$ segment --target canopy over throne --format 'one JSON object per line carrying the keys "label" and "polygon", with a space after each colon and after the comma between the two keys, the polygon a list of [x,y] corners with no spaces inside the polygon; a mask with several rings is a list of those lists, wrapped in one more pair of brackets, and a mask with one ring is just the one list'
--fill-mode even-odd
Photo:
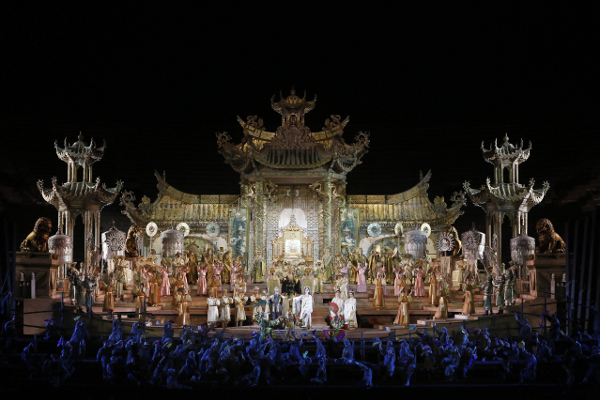
{"label": "canopy over throne", "polygon": [[292,213],[289,224],[281,229],[281,235],[275,239],[272,240],[272,248],[273,260],[282,261],[290,261],[294,262],[305,261],[311,263],[313,262],[313,242],[308,237],[304,236],[304,229],[297,225],[295,215]]}

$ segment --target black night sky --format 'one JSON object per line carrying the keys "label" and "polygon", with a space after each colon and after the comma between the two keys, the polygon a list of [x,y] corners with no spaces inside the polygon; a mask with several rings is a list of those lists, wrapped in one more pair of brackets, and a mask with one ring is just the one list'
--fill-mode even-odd
{"label": "black night sky", "polygon": [[[214,132],[227,130],[237,142],[243,134],[235,116],[259,115],[269,130],[275,130],[281,119],[270,107],[270,98],[281,90],[286,97],[292,88],[318,98],[316,109],[307,115],[307,125],[317,132],[332,113],[351,117],[344,136],[349,143],[360,130],[371,132],[371,149],[348,179],[349,194],[389,194],[404,191],[418,182],[420,172],[433,171],[429,195],[448,197],[468,179],[477,188],[493,170],[481,157],[481,140],[488,145],[508,133],[512,142],[533,141],[532,157],[521,167],[521,182],[548,180],[552,187],[547,203],[538,206],[533,221],[554,211],[553,204],[579,182],[596,175],[599,125],[598,8],[577,3],[544,2],[527,8],[516,3],[481,6],[481,2],[441,8],[433,3],[419,7],[391,8],[376,5],[353,8],[280,4],[209,7],[203,1],[193,8],[86,4],[72,7],[58,3],[41,2],[36,4],[3,4],[0,12],[2,81],[0,119],[3,152],[0,161],[0,216],[19,221],[19,231],[28,232],[37,216],[49,216],[56,224],[56,211],[45,205],[35,185],[37,179],[66,181],[66,165],[54,155],[53,141],[75,141],[80,130],[87,139],[107,140],[106,156],[93,170],[110,188],[121,178],[127,190],[156,199],[154,170],[166,171],[167,180],[178,189],[197,194],[239,193],[238,176],[218,154]],[[483,212],[469,204],[458,222],[468,230],[472,220],[483,220]],[[120,211],[117,203],[106,209],[103,226]]]}

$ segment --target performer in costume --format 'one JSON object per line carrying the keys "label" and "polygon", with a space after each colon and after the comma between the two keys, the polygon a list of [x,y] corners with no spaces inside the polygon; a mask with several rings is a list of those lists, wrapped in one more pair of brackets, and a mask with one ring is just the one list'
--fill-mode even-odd
{"label": "performer in costume", "polygon": [[167,268],[164,264],[164,261],[161,261],[161,277],[160,296],[168,296],[172,293],[170,291],[169,272]]}
{"label": "performer in costume", "polygon": [[154,307],[161,302],[160,297],[160,291],[158,281],[158,272],[157,274],[156,272],[151,274],[150,281],[150,290],[149,303]]}
{"label": "performer in costume", "polygon": [[505,282],[505,278],[503,274],[498,274],[495,279],[493,284],[496,291],[496,304],[498,308],[498,314],[503,314],[504,310],[504,300]]}
{"label": "performer in costume", "polygon": [[252,276],[254,284],[255,283],[260,283],[264,282],[265,268],[265,263],[263,259],[260,251],[257,251],[256,256],[256,260],[254,264],[254,268],[252,272]]}
{"label": "performer in costume", "polygon": [[238,293],[237,297],[234,297],[234,300],[236,308],[236,326],[243,326],[246,319],[245,309],[244,307],[247,301],[248,301],[248,297]]}
{"label": "performer in costume", "polygon": [[201,264],[199,269],[198,270],[198,277],[197,294],[200,295],[207,295],[207,271],[208,271],[205,265]]}
{"label": "performer in costume", "polygon": [[396,325],[409,326],[410,308],[410,304],[409,304],[412,300],[410,294],[406,295],[406,287],[402,287],[398,299],[398,304],[399,306],[397,315],[393,323]]}
{"label": "performer in costume", "polygon": [[486,278],[486,282],[482,285],[483,299],[483,303],[485,310],[484,315],[493,314],[492,309],[492,301],[493,287],[492,276],[488,274]]}
{"label": "performer in costume", "polygon": [[220,318],[221,324],[223,329],[225,329],[230,321],[231,317],[230,312],[230,305],[233,304],[233,299],[224,295],[223,296],[220,300],[221,300],[220,306],[221,308],[221,314]]}
{"label": "performer in costume", "polygon": [[464,296],[465,297],[462,312],[463,315],[470,315],[475,314],[474,295],[474,291],[473,286],[469,277],[467,277],[466,281],[467,282],[463,284]]}
{"label": "performer in costume", "polygon": [[109,312],[109,310],[113,310],[115,309],[114,302],[113,285],[113,281],[110,277],[107,283],[104,288],[105,290],[105,294],[102,311],[105,312]]}
{"label": "performer in costume", "polygon": [[179,288],[177,296],[175,296],[177,299],[177,307],[179,314],[176,322],[181,326],[185,325],[189,325],[191,321],[189,311],[189,306],[192,302],[192,299],[187,290],[183,288]]}
{"label": "performer in costume", "polygon": [[385,302],[383,288],[383,284],[385,280],[385,274],[382,269],[379,269],[376,275],[376,286],[374,296],[374,302],[373,304],[378,310],[385,309]]}
{"label": "performer in costume", "polygon": [[198,258],[191,248],[187,254],[188,262],[188,269],[187,280],[189,284],[195,284],[197,283],[198,273]]}
{"label": "performer in costume", "polygon": [[349,329],[354,329],[358,327],[357,319],[356,314],[356,300],[354,297],[354,291],[349,291],[349,297],[344,303],[343,311],[345,320],[348,325]]}
{"label": "performer in costume", "polygon": [[430,270],[429,277],[430,275],[429,297],[429,303],[434,306],[438,306],[439,302],[438,287],[438,281],[437,277],[438,273],[436,267],[434,267]]}
{"label": "performer in costume", "polygon": [[367,266],[363,263],[359,263],[358,268],[357,288],[357,292],[362,293],[363,293],[367,292],[366,279],[366,278],[365,274],[367,270]]}
{"label": "performer in costume", "polygon": [[449,292],[447,287],[443,287],[440,291],[439,296],[439,307],[434,316],[435,319],[447,319],[448,317],[448,302]]}
{"label": "performer in costume", "polygon": [[298,267],[302,267],[304,275],[303,280],[303,288],[309,288],[311,293],[313,293],[314,292],[313,283],[314,285],[313,272],[312,268],[305,266],[304,262],[302,262]]}
{"label": "performer in costume", "polygon": [[215,297],[212,292],[211,292],[207,301],[207,321],[208,325],[215,325],[219,320],[219,310],[220,300]]}
{"label": "performer in costume", "polygon": [[280,293],[279,288],[275,287],[273,295],[269,297],[268,302],[270,313],[270,320],[277,320],[280,316],[284,315],[283,310],[283,298]]}
{"label": "performer in costume", "polygon": [[321,261],[319,260],[318,259],[314,268],[314,284],[313,282],[314,293],[323,293],[323,286],[324,272],[325,274],[324,268]]}
{"label": "performer in costume", "polygon": [[233,259],[231,249],[229,249],[222,255],[222,264],[223,268],[222,277],[222,285],[229,285],[231,290],[231,284],[233,280],[232,276],[233,270]]}
{"label": "performer in costume", "polygon": [[423,278],[424,272],[423,268],[420,264],[415,271],[415,281],[413,293],[415,297],[425,297],[425,291],[423,282]]}
{"label": "performer in costume", "polygon": [[310,293],[310,288],[305,286],[304,290],[304,294],[300,297],[301,305],[299,323],[301,326],[307,329],[311,329],[312,323],[313,301],[313,297]]}
{"label": "performer in costume", "polygon": [[[343,314],[344,304],[345,302],[340,295],[341,293],[339,289],[337,289],[335,293],[335,297],[330,301],[338,306],[338,313],[336,314],[345,315]],[[330,318],[332,319],[336,316],[330,308]]]}

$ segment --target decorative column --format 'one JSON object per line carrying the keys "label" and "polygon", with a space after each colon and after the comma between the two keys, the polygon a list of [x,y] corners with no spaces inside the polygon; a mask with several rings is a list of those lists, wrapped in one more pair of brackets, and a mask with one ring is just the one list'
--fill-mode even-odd
{"label": "decorative column", "polygon": [[255,236],[254,240],[255,246],[255,253],[260,250],[261,256],[265,256],[264,248],[264,213],[265,204],[264,187],[264,179],[259,179],[254,183],[255,201],[255,214],[254,218],[255,228]]}
{"label": "decorative column", "polygon": [[332,213],[333,185],[331,177],[328,176],[324,179],[323,184],[323,189],[322,193],[323,197],[323,206],[324,216],[323,220],[325,233],[324,240],[324,249],[329,249],[331,255],[336,255],[332,248]]}

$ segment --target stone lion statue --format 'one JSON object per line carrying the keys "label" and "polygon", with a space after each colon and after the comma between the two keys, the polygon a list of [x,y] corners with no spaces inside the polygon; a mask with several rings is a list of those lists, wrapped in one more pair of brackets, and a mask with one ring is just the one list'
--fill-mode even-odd
{"label": "stone lion statue", "polygon": [[561,237],[556,233],[552,224],[550,220],[544,218],[540,220],[536,223],[536,231],[538,235],[540,244],[539,243],[539,247],[536,247],[536,253],[564,253],[566,249],[565,243]]}
{"label": "stone lion statue", "polygon": [[138,248],[138,241],[137,237],[142,234],[142,230],[139,226],[135,225],[131,225],[129,229],[127,235],[126,244],[125,257],[139,257]]}
{"label": "stone lion statue", "polygon": [[48,241],[52,228],[52,223],[50,219],[45,217],[40,217],[36,222],[33,230],[20,245],[20,250],[23,252],[48,252]]}

